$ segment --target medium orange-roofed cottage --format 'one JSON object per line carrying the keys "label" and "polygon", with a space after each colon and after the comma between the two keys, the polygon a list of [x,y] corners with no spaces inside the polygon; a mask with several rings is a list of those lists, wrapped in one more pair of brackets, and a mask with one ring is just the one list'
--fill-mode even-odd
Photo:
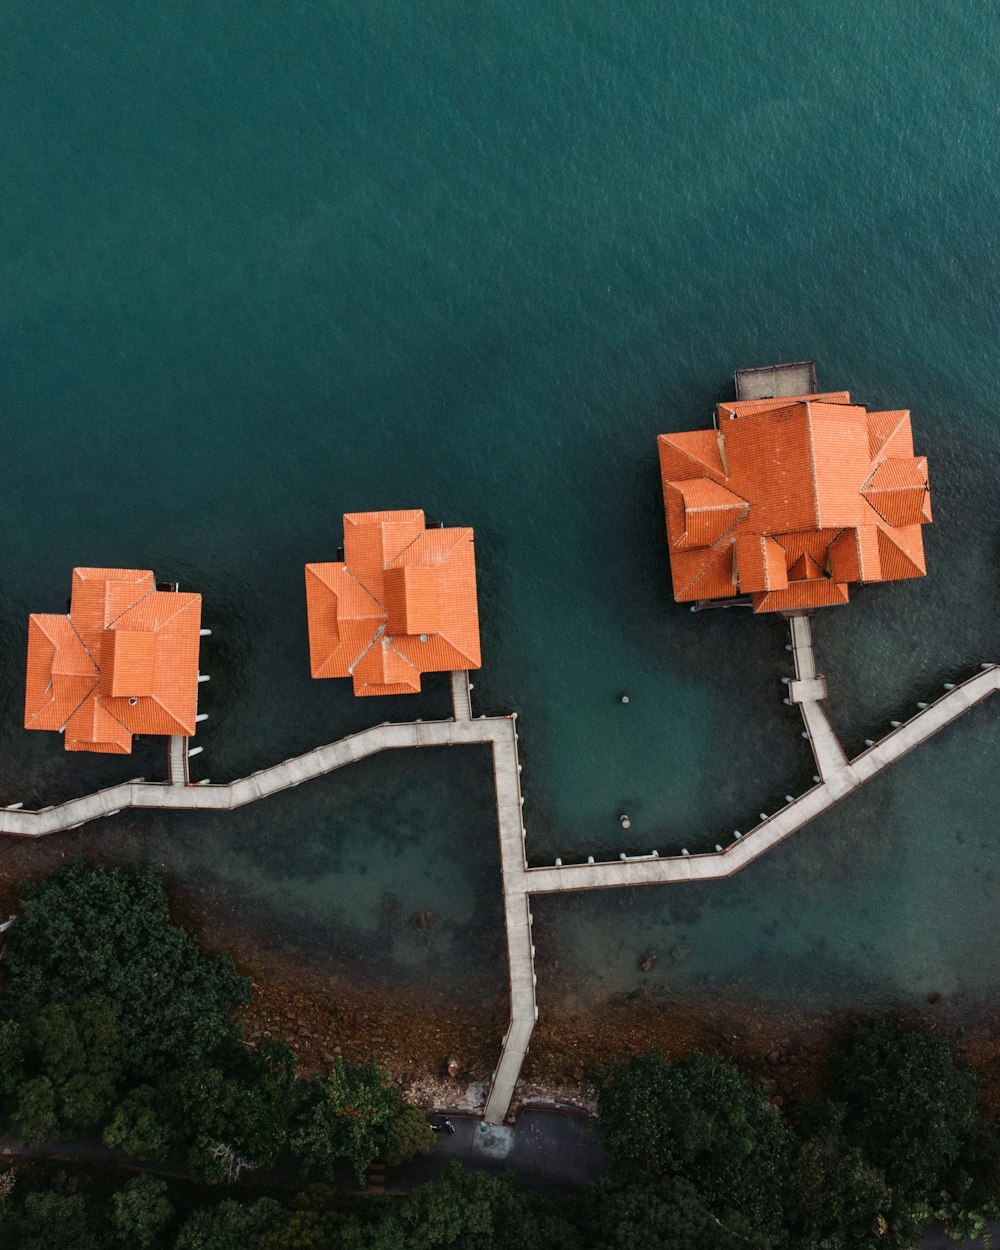
{"label": "medium orange-roofed cottage", "polygon": [[419,693],[421,673],[478,669],[481,665],[473,532],[470,528],[427,527],[421,509],[344,514],[344,560],[333,563],[308,564],[305,571],[311,668],[313,678],[352,676],[355,696]]}
{"label": "medium orange-roofed cottage", "polygon": [[756,612],[806,609],[848,602],[848,582],[871,583],[922,576],[926,573],[921,527],[932,520],[926,457],[915,457],[909,410],[871,412],[851,402],[848,391],[719,403],[713,429],[658,436],[658,444],[674,594],[677,601],[722,599],[748,594]]}
{"label": "medium orange-roofed cottage", "polygon": [[29,616],[24,728],[63,731],[66,750],[130,754],[133,734],[193,736],[196,726],[201,600],[200,594],[157,590],[152,571],[93,568],[74,568],[69,614]]}

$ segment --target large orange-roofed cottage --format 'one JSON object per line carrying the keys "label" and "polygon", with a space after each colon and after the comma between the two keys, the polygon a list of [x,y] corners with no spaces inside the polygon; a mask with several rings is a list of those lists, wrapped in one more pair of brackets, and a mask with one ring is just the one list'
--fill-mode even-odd
{"label": "large orange-roofed cottage", "polygon": [[74,568],[69,614],[29,616],[24,728],[63,731],[66,750],[130,754],[133,734],[193,736],[196,728],[201,604],[200,594],[158,590],[152,571],[98,568]]}
{"label": "large orange-roofed cottage", "polygon": [[677,601],[717,600],[749,595],[755,612],[807,610],[847,602],[849,582],[873,583],[923,576],[926,572],[921,527],[932,520],[926,457],[915,456],[909,410],[868,411],[845,391],[718,403],[714,429],[659,435],[658,444],[674,596]]}
{"label": "large orange-roofed cottage", "polygon": [[407,694],[421,691],[421,673],[479,669],[481,663],[473,533],[469,527],[446,528],[427,525],[422,510],[345,513],[343,559],[336,562],[308,564],[305,571],[311,668],[313,678],[352,677],[355,696]]}

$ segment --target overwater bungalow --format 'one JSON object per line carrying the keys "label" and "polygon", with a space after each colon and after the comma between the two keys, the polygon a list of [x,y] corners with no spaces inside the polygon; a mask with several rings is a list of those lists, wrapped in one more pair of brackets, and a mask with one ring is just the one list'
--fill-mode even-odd
{"label": "overwater bungalow", "polygon": [[881,582],[922,576],[926,573],[921,527],[932,520],[926,457],[915,456],[909,410],[868,412],[844,391],[741,400],[717,404],[713,429],[659,435],[658,444],[674,596],[677,601],[725,600],[747,595],[755,612],[809,609],[848,602],[848,582]]}
{"label": "overwater bungalow", "polygon": [[29,622],[24,728],[63,731],[66,750],[130,754],[133,734],[193,736],[197,711],[201,601],[200,594],[158,589],[152,571],[97,568],[74,568],[69,612],[64,615],[31,614]]}
{"label": "overwater bungalow", "polygon": [[473,535],[471,528],[428,527],[421,509],[344,514],[344,558],[336,562],[308,564],[305,571],[311,668],[313,678],[352,677],[355,696],[419,693],[422,673],[478,669],[481,663]]}

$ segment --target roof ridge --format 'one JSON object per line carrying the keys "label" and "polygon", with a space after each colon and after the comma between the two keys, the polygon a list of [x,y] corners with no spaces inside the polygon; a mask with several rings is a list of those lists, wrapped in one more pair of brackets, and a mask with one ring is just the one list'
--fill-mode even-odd
{"label": "roof ridge", "polygon": [[469,656],[464,648],[455,643],[447,634],[439,630],[436,637],[447,644],[458,654],[468,661],[471,667],[473,662],[473,657]]}
{"label": "roof ridge", "polygon": [[[147,696],[138,696],[141,698],[147,698],[157,706],[179,726],[186,728],[185,724],[158,695],[149,695]],[[124,728],[128,729],[129,727],[115,715],[113,711],[104,704],[106,711],[122,724]],[[193,736],[193,730],[191,734],[181,736]],[[134,734],[138,731],[128,730]]]}
{"label": "roof ridge", "polygon": [[[713,433],[717,435],[715,442],[722,465],[723,477],[727,478],[725,453],[719,440],[721,433],[718,429],[710,431],[681,431],[671,434],[660,434],[657,438],[663,440],[675,451],[686,459],[692,464],[703,470],[707,470],[711,473],[718,474],[720,470],[701,457],[687,450],[683,445],[679,445],[673,440],[680,435],[687,434]],[[684,481],[693,479],[676,479]]]}
{"label": "roof ridge", "polygon": [[388,570],[391,564],[398,560],[422,537],[428,533],[426,526],[420,532],[383,566],[383,572]]}
{"label": "roof ridge", "polygon": [[[131,736],[134,736],[136,731],[133,730],[121,720],[103,700],[100,693],[94,697],[97,704]],[[142,696],[150,698],[167,712],[179,724],[181,723],[155,696]]]}
{"label": "roof ridge", "polygon": [[[406,656],[393,645],[393,636],[388,634],[387,635],[388,649],[392,650],[394,654],[410,666],[420,676],[422,671]],[[460,650],[456,646],[455,650]]]}
{"label": "roof ridge", "polygon": [[157,593],[155,581],[153,587],[138,598],[134,602],[124,609],[114,618],[102,626],[102,631],[114,627],[117,621],[118,621],[131,610],[136,607],[151,595]]}
{"label": "roof ridge", "polygon": [[[680,595],[684,595],[704,577],[714,565],[725,553],[725,548],[716,545],[708,549],[710,556],[684,585],[679,592]],[[679,596],[675,591],[675,598]]]}
{"label": "roof ridge", "polygon": [[354,573],[350,567],[346,562],[336,562],[342,563],[346,572],[352,579],[372,600],[384,613],[388,614],[388,609]]}
{"label": "roof ridge", "polygon": [[810,400],[805,400],[804,405],[805,409],[810,459],[811,481],[813,499],[815,523],[817,527],[821,528],[818,489],[818,484],[815,447],[811,417]]}
{"label": "roof ridge", "polygon": [[387,622],[383,622],[379,627],[374,636],[368,644],[348,667],[348,675],[353,676],[354,670],[380,638],[386,633],[387,627]]}
{"label": "roof ridge", "polygon": [[[73,708],[67,716],[61,731],[65,730],[65,725],[69,720],[81,708],[88,698],[94,697],[94,693],[97,688],[98,682],[96,677],[93,685]],[[45,709],[40,707],[37,712],[30,719],[35,720]],[[49,685],[48,689],[51,689],[52,683],[52,678],[50,673]],[[54,701],[54,697],[49,700],[50,704]]]}
{"label": "roof ridge", "polygon": [[83,637],[77,629],[70,613],[66,613],[66,618],[73,632],[77,638],[94,667],[96,677],[95,684],[99,681],[100,671],[99,663],[90,650]]}
{"label": "roof ridge", "polygon": [[[881,443],[875,455],[880,456],[884,449],[890,442],[905,420],[909,419],[911,415],[911,409],[901,409],[897,410],[883,410],[891,412],[899,412],[901,415]],[[873,462],[876,470],[885,460],[892,458],[887,456]],[[868,415],[878,415],[880,414],[870,413]]]}

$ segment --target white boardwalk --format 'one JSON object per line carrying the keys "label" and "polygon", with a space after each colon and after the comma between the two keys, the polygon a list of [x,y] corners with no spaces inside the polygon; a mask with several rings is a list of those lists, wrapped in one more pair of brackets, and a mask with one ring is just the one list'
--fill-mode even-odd
{"label": "white boardwalk", "polygon": [[[388,749],[490,744],[493,757],[510,986],[510,1020],[486,1104],[485,1121],[501,1124],[509,1109],[537,1016],[530,905],[533,894],[726,878],[743,868],[1000,688],[1000,670],[992,665],[948,691],[853,760],[848,761],[821,704],[827,695],[825,679],[817,675],[808,618],[791,617],[796,677],[788,683],[788,701],[799,706],[822,781],[718,853],[675,856],[646,855],[609,862],[527,868],[515,716],[472,718],[467,672],[452,674],[453,720],[379,725],[226,784],[190,784],[187,778],[187,739],[171,740],[168,783],[132,781],[40,811],[0,808],[0,834],[36,838],[72,828],[127,807],[230,811]],[[710,833],[693,833],[691,841],[715,841]]]}
{"label": "white boardwalk", "polygon": [[169,783],[174,786],[183,786],[189,784],[188,758],[189,738],[178,735],[173,735],[169,737],[168,764],[168,773]]}

